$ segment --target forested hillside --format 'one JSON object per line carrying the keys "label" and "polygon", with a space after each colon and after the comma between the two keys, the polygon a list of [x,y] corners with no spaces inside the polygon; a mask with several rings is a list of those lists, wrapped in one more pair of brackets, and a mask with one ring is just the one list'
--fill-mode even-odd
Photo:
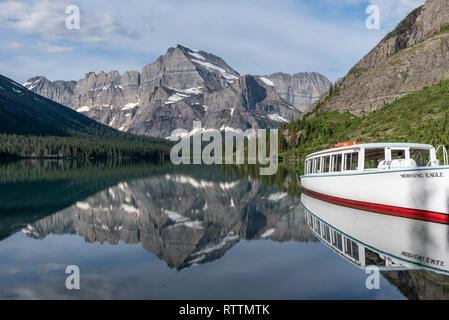
{"label": "forested hillside", "polygon": [[291,122],[284,127],[280,136],[280,152],[284,158],[289,159],[303,160],[307,154],[329,147],[338,142],[347,141],[374,142],[405,142],[428,143],[437,146],[441,144],[449,146],[449,80],[446,80],[408,95],[374,112],[364,116],[356,116],[348,112],[324,112],[318,113],[312,112],[306,115],[301,119]]}
{"label": "forested hillside", "polygon": [[0,158],[37,157],[84,158],[118,158],[127,157],[153,159],[158,161],[165,158],[169,153],[170,142],[163,140],[124,133],[99,123],[73,110],[38,95],[30,91],[12,80],[0,75]]}

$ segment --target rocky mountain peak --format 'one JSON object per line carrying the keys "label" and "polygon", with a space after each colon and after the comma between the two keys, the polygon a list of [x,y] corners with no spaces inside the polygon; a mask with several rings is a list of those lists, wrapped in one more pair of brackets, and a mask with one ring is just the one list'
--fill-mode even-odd
{"label": "rocky mountain peak", "polygon": [[[145,66],[140,73],[136,71],[128,71],[122,75],[117,71],[95,73],[90,72],[80,81],[49,81],[41,76],[28,80],[25,87],[52,100],[61,103],[102,123],[122,131],[165,138],[169,137],[174,129],[182,128],[191,131],[193,126],[193,121],[201,121],[205,129],[231,130],[238,129],[276,128],[300,114],[287,97],[284,97],[279,93],[276,80],[272,81],[265,77],[246,75],[242,77],[221,58],[205,51],[191,49],[185,46],[179,45],[168,49],[166,53],[152,63]],[[314,84],[305,89],[307,98],[312,100],[318,94],[314,92],[328,80],[313,73],[305,73],[302,77],[295,75],[287,77],[289,85],[296,81],[295,86],[288,92],[292,96],[307,82],[300,79],[309,77]]]}

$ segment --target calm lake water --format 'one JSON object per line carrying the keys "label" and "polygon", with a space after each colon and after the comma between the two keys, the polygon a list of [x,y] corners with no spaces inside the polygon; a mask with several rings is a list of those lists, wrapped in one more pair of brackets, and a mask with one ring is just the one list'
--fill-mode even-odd
{"label": "calm lake water", "polygon": [[[326,242],[327,235],[314,232],[313,216],[302,208],[298,175],[282,169],[277,176],[260,178],[255,168],[205,167],[194,166],[184,167],[159,166],[143,163],[95,163],[60,161],[23,161],[0,165],[0,299],[284,299],[384,299],[449,298],[449,277],[429,270],[409,270],[406,264],[390,262],[389,269],[385,263],[389,259],[376,256],[376,263],[385,267],[381,270],[378,290],[367,290],[366,282],[369,275],[359,262],[375,255],[374,248],[365,248],[353,241],[350,255],[339,252],[339,243]],[[80,290],[67,290],[65,268],[74,264],[80,269]],[[359,251],[367,256],[362,260]]]}

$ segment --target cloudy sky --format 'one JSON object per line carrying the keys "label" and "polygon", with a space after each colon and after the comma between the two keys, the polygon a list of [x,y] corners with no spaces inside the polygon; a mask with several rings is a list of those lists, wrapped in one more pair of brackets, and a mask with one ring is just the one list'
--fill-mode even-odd
{"label": "cloudy sky", "polygon": [[[143,66],[152,62],[170,47],[179,44],[213,53],[224,59],[241,74],[268,74],[280,71],[291,73],[306,71],[318,71],[334,81],[345,74],[352,66],[390,31],[412,10],[422,4],[424,0],[205,0],[133,0],[121,1],[99,0],[22,0],[18,1],[0,1],[0,73],[21,83],[33,76],[42,75],[52,80],[77,80],[83,78],[87,72],[141,70]],[[80,8],[80,30],[70,30],[66,28],[66,7],[74,4]],[[377,5],[380,10],[380,30],[369,30],[364,23],[368,17],[366,10],[369,5]]]}

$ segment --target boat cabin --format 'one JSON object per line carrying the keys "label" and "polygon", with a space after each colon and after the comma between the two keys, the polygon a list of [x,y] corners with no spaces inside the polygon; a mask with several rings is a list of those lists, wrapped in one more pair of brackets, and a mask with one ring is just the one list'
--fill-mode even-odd
{"label": "boat cabin", "polygon": [[[350,143],[341,143],[334,146],[334,148],[314,153],[308,156],[305,161],[305,175],[355,171],[366,171],[400,169],[435,166],[439,166],[440,163],[437,157],[437,151],[432,145],[424,144],[400,143],[369,143],[365,144],[361,143],[352,142]],[[447,164],[447,153],[443,146],[445,164]]]}

